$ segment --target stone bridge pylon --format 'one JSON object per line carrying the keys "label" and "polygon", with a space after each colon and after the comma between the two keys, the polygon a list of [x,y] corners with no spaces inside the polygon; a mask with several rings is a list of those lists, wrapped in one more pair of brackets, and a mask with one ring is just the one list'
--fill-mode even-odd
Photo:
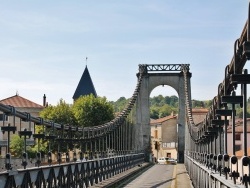
{"label": "stone bridge pylon", "polygon": [[[185,113],[186,115],[185,99],[184,76],[182,70],[183,66],[189,68],[189,64],[163,64],[159,65],[140,65],[140,72],[143,71],[143,75],[141,83],[140,91],[137,99],[136,110],[136,116],[135,137],[134,148],[143,148],[146,152],[150,146],[151,140],[150,125],[150,106],[149,102],[150,94],[155,87],[162,85],[166,85],[170,86],[175,89],[178,94],[179,98],[179,108],[177,126],[178,134],[177,132],[178,138],[178,150],[177,148],[178,156],[178,162],[183,163],[184,161],[185,139],[185,130],[186,132],[185,123]],[[191,99],[191,88],[190,84],[191,72],[188,75],[188,86],[189,96]]]}

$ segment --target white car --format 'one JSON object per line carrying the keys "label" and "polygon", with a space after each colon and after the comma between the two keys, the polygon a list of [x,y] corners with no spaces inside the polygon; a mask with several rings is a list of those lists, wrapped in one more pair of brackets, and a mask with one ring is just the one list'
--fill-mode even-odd
{"label": "white car", "polygon": [[177,164],[177,160],[172,158],[168,158],[167,163],[167,164],[171,164],[176,165]]}
{"label": "white car", "polygon": [[157,164],[167,164],[168,158],[166,157],[162,157],[158,158],[157,162],[159,163]]}

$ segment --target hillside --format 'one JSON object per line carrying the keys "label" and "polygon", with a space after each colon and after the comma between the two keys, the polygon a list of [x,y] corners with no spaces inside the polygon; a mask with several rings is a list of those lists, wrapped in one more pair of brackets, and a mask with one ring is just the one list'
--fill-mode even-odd
{"label": "hillside", "polygon": [[[178,97],[174,95],[170,96],[165,96],[159,95],[151,98],[150,99],[150,118],[155,119],[156,119],[170,115],[172,112],[177,113],[178,113]],[[124,97],[120,97],[117,101],[113,102],[112,100],[111,102],[114,107],[114,112],[117,113],[123,110],[129,100]],[[201,107],[205,108],[209,108],[212,103],[211,104],[211,100],[203,101],[196,100],[192,100],[192,104],[193,108],[201,108]]]}

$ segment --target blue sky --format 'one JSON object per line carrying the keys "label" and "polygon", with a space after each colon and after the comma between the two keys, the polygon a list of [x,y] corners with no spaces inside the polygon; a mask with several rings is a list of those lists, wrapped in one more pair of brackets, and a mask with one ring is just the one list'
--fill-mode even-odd
{"label": "blue sky", "polygon": [[[50,104],[56,104],[60,98],[72,104],[72,97],[86,65],[85,57],[88,57],[87,65],[98,95],[113,101],[122,96],[127,98],[131,97],[136,85],[136,76],[139,64],[190,64],[190,70],[193,75],[191,80],[192,90],[192,98],[198,100],[210,100],[217,94],[217,86],[223,80],[225,66],[230,63],[233,55],[233,43],[239,37],[247,19],[248,9],[248,0],[230,0],[224,1],[212,0],[208,1],[192,0],[187,1],[173,0],[104,0],[94,0],[88,1],[84,0],[66,1],[57,0],[51,1],[46,0],[40,1],[22,0],[2,1],[0,3],[0,66],[1,70],[0,77],[0,99],[6,98],[15,95],[17,90],[20,95],[42,105],[42,97],[45,93]],[[172,89],[162,90],[162,88],[153,91],[152,95],[161,94],[165,96],[175,94]]]}

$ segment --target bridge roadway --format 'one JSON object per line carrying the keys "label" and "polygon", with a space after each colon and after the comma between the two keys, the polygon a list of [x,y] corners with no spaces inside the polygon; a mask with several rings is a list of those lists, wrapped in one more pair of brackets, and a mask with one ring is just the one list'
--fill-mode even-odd
{"label": "bridge roadway", "polygon": [[170,165],[161,165],[157,164],[152,167],[137,178],[125,186],[125,188],[191,188],[191,182],[188,175],[187,174],[184,164]]}
{"label": "bridge roadway", "polygon": [[134,179],[130,180],[132,181],[126,180],[130,182],[125,185],[125,183],[124,182],[120,184],[119,183],[114,185],[113,182],[118,180],[127,175],[127,172],[124,173],[124,172],[111,178],[99,183],[92,186],[90,187],[92,188],[109,187],[115,187],[136,188],[193,188],[192,184],[190,180],[185,167],[184,164],[170,165],[163,165],[157,164],[155,165],[154,165],[146,171],[144,172]]}

